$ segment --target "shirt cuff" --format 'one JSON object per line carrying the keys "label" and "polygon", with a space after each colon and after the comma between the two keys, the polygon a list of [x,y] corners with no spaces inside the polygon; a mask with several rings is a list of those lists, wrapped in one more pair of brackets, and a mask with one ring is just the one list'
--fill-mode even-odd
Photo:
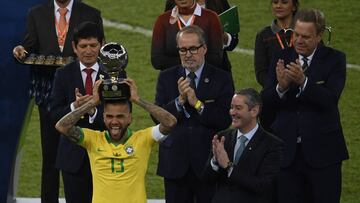
{"label": "shirt cuff", "polygon": [[219,169],[219,167],[214,158],[215,157],[213,157],[210,162],[211,166],[214,171],[218,171]]}
{"label": "shirt cuff", "polygon": [[152,128],[152,135],[154,140],[158,142],[161,142],[167,138],[167,135],[162,134],[159,129],[160,124],[157,125]]}
{"label": "shirt cuff", "polygon": [[226,43],[224,43],[223,48],[224,49],[228,47],[230,45],[232,38],[230,34],[226,32],[223,33],[226,34],[228,38],[226,39],[228,39]]}
{"label": "shirt cuff", "polygon": [[71,111],[74,111],[75,109],[73,101],[70,106]]}
{"label": "shirt cuff", "polygon": [[229,178],[230,177],[233,170],[233,166],[229,168],[227,172],[227,177]]}
{"label": "shirt cuff", "polygon": [[178,112],[181,112],[183,110],[182,106],[179,101],[179,100],[178,96],[175,100],[175,105]]}
{"label": "shirt cuff", "polygon": [[97,115],[97,109],[95,106],[95,111],[93,115],[91,115],[93,116],[89,115],[89,122],[90,124],[94,123],[95,119]]}
{"label": "shirt cuff", "polygon": [[280,92],[279,87],[279,86],[277,83],[276,90],[277,92],[279,97],[281,98],[279,99],[282,99],[287,91],[288,91],[288,89],[283,92]]}
{"label": "shirt cuff", "polygon": [[297,98],[300,97],[301,93],[304,92],[305,88],[307,84],[308,79],[309,78],[305,77],[305,80],[303,85],[299,86],[299,91],[296,95]]}

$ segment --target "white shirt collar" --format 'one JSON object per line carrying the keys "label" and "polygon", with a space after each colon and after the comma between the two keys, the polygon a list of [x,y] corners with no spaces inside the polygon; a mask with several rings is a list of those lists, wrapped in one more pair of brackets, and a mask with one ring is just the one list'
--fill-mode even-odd
{"label": "white shirt collar", "polygon": [[[74,0],[70,0],[70,2],[69,3],[66,7],[68,11],[68,13],[71,13]],[[57,3],[56,0],[54,0],[54,9],[56,14],[59,9],[60,8]]]}
{"label": "white shirt collar", "polygon": [[[89,67],[95,71],[93,72],[98,72],[99,70],[99,65],[97,61],[93,66]],[[80,65],[80,68],[81,72],[85,69],[87,68],[84,64],[83,65],[81,61],[79,61]]]}
{"label": "white shirt collar", "polygon": [[[306,57],[308,60],[308,65],[310,66],[312,59],[317,49],[318,48],[315,48],[311,55],[310,55]],[[299,60],[301,65],[303,65],[304,62],[303,59],[305,56],[299,54]]]}
{"label": "white shirt collar", "polygon": [[239,131],[241,130],[237,130],[237,139],[241,136],[243,135],[244,136],[249,140],[246,142],[250,141],[257,130],[259,126],[257,123],[256,126],[251,130],[247,133],[243,134],[243,133]]}
{"label": "white shirt collar", "polygon": [[202,12],[202,7],[197,3],[196,2],[196,7],[194,11],[194,15],[201,16]]}

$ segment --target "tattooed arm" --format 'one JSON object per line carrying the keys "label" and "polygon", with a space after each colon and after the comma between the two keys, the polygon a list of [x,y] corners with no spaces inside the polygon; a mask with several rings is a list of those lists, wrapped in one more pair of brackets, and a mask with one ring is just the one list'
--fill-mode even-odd
{"label": "tattooed arm", "polygon": [[129,85],[130,89],[131,95],[130,101],[138,105],[150,113],[156,120],[160,122],[160,124],[159,129],[162,134],[168,134],[172,128],[176,125],[177,121],[177,119],[170,113],[164,109],[154,104],[148,102],[140,98],[137,91],[137,87],[134,80],[127,78],[124,82]]}
{"label": "tattooed arm", "polygon": [[64,135],[69,137],[72,141],[77,142],[78,142],[81,137],[81,132],[80,128],[76,127],[75,125],[80,118],[100,103],[98,92],[99,85],[101,84],[102,80],[98,80],[95,84],[93,90],[93,95],[92,95],[90,100],[78,108],[77,107],[74,111],[70,112],[62,118],[56,123],[55,127],[58,131]]}

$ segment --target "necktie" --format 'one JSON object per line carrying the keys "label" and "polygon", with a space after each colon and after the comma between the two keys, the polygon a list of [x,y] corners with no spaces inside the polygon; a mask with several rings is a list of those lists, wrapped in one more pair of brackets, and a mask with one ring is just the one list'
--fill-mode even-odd
{"label": "necktie", "polygon": [[308,60],[309,60],[307,57],[303,57],[302,59],[304,63],[303,62],[302,68],[304,73],[307,69],[308,67]]}
{"label": "necktie", "polygon": [[248,139],[244,136],[242,135],[238,138],[240,143],[238,150],[237,148],[236,154],[234,160],[234,164],[237,164],[246,146],[245,147],[245,143]]}
{"label": "necktie", "polygon": [[91,69],[86,69],[84,70],[86,73],[87,74],[85,82],[85,88],[86,94],[91,95],[92,95],[92,85],[93,87],[92,75],[91,77],[93,70],[94,72],[94,70],[90,68]]}
{"label": "necktie", "polygon": [[63,47],[64,45],[67,31],[67,27],[68,25],[66,21],[66,15],[68,11],[67,8],[59,8],[60,18],[59,17],[58,32],[58,42],[59,46]]}
{"label": "necktie", "polygon": [[196,85],[195,80],[197,76],[196,75],[194,72],[190,72],[188,75],[188,76],[190,79],[190,87],[194,89],[195,90],[196,89]]}

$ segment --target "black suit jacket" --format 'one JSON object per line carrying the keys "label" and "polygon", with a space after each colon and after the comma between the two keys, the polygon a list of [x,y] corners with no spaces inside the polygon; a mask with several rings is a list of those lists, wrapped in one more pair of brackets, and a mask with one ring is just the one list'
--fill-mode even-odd
{"label": "black suit jacket", "polygon": [[185,69],[180,66],[176,66],[161,72],[158,78],[156,93],[156,104],[162,107],[174,115],[177,119],[177,124],[171,132],[167,139],[160,143],[159,152],[158,175],[168,178],[182,178],[190,168],[200,177],[202,171],[206,163],[207,158],[210,151],[211,141],[213,136],[217,131],[225,129],[230,125],[231,120],[228,112],[234,91],[232,81],[229,73],[214,67],[209,64],[205,63],[196,91],[197,98],[204,103],[205,108],[200,116],[195,109],[191,107],[186,103],[185,106],[190,115],[190,118],[186,118],[183,112],[178,112],[175,105],[175,100],[179,95],[177,84],[179,78],[185,76]]}
{"label": "black suit jacket", "polygon": [[[50,99],[50,111],[55,122],[56,122],[72,110],[70,108],[71,103],[76,100],[75,95],[75,88],[79,88],[81,94],[84,95],[86,94],[81,74],[79,62],[77,61],[72,63],[71,63],[62,68],[57,69],[54,81],[54,85]],[[56,164],[57,167],[68,172],[72,172],[73,173],[77,172],[83,163],[83,160],[86,153],[86,150],[85,150],[67,138],[62,135],[60,141],[58,149]],[[103,106],[99,105],[97,108],[97,115],[94,123],[90,124],[88,115],[86,115],[78,121],[76,125],[84,128],[88,128],[98,130],[104,130],[103,115]],[[106,73],[100,68],[96,78],[98,81],[100,73],[106,77]]]}
{"label": "black suit jacket", "polygon": [[[27,20],[27,31],[24,40],[22,44],[29,53],[33,53],[45,55],[51,55],[67,57],[68,56],[75,56],[71,43],[73,38],[73,31],[79,24],[86,21],[90,21],[98,24],[101,29],[103,29],[102,19],[100,11],[81,2],[74,0],[70,18],[70,22],[63,50],[61,53],[58,43],[55,25],[54,6],[54,1],[48,1],[47,3],[36,6],[30,9]],[[43,66],[39,67],[34,66],[33,72],[33,93],[35,96],[37,104],[47,104],[50,93],[55,71],[55,67],[47,67]]]}
{"label": "black suit jacket", "polygon": [[[247,145],[242,154],[237,165],[235,165],[229,178],[227,171],[219,166],[219,171],[213,171],[210,161],[213,155],[210,152],[210,157],[207,163],[207,166],[204,171],[203,176],[205,180],[217,183],[217,189],[212,201],[218,203],[237,203],[241,202],[248,203],[265,203],[273,201],[275,190],[274,180],[279,172],[283,154],[283,143],[280,139],[265,131],[260,126]],[[232,129],[219,133],[219,136],[225,136],[225,140],[224,147],[230,159],[234,156],[234,148],[236,143],[237,133],[237,129]]]}
{"label": "black suit jacket", "polygon": [[273,133],[285,141],[285,155],[283,165],[285,167],[290,165],[294,159],[296,151],[296,140],[299,135],[302,139],[302,148],[303,156],[309,165],[313,167],[324,167],[341,161],[348,158],[348,154],[339,117],[338,102],[345,84],[346,72],[346,62],[344,53],[324,46],[319,44],[315,52],[310,65],[305,73],[308,79],[305,89],[299,96],[295,96],[299,93],[299,86],[292,85],[281,100],[276,91],[277,80],[276,77],[276,63],[279,58],[288,63],[298,58],[298,55],[293,48],[286,49],[280,52],[274,59],[269,69],[269,78],[262,93],[263,104],[276,109],[277,114],[276,119],[272,126]]}

